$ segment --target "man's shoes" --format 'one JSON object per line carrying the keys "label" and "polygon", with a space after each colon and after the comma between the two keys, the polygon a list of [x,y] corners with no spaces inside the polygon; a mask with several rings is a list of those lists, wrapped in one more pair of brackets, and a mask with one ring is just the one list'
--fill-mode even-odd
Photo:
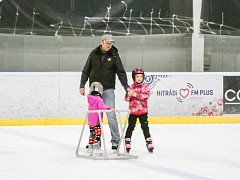
{"label": "man's shoes", "polygon": [[114,143],[112,145],[112,150],[117,150],[118,148],[118,144]]}

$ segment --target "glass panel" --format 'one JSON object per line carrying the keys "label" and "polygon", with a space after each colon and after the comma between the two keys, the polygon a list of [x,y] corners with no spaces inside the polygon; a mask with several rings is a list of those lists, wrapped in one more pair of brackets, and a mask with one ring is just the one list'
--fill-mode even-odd
{"label": "glass panel", "polygon": [[240,53],[239,55],[240,49],[240,37],[238,36],[221,36],[205,35],[204,39],[205,43],[205,49],[204,53],[205,57],[204,63],[205,71],[209,71],[216,72],[214,71],[225,72],[235,72],[233,71],[239,72],[240,70]]}

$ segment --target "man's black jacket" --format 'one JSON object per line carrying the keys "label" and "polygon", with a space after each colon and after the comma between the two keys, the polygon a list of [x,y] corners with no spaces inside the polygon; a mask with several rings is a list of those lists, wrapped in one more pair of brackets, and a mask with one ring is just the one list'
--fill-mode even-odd
{"label": "man's black jacket", "polygon": [[115,84],[116,74],[117,74],[122,86],[123,86],[126,91],[129,86],[127,80],[127,76],[123,66],[116,47],[112,46],[112,48],[106,53],[102,53],[102,52],[99,45],[98,47],[93,50],[90,54],[84,67],[81,77],[80,88],[84,88],[86,83],[89,77],[89,85],[93,82],[100,82],[103,86],[104,90],[110,89],[111,88],[115,89]]}

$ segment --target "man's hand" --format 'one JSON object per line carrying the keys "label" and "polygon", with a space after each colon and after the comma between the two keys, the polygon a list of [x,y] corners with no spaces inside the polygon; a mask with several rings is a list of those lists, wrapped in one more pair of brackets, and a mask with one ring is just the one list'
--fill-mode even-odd
{"label": "man's hand", "polygon": [[85,88],[80,88],[79,91],[82,96],[86,95],[85,94]]}
{"label": "man's hand", "polygon": [[131,97],[133,96],[134,92],[133,90],[128,90],[128,96]]}
{"label": "man's hand", "polygon": [[116,112],[116,109],[113,108],[109,109],[113,112]]}

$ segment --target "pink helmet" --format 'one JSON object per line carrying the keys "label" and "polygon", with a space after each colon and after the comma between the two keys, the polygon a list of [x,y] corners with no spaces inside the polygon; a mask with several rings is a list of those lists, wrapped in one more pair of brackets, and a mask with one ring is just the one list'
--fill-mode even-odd
{"label": "pink helmet", "polygon": [[143,79],[145,75],[144,72],[144,70],[140,68],[135,68],[134,70],[133,68],[132,74],[132,78],[134,82],[135,80],[135,75],[138,74],[143,74]]}

